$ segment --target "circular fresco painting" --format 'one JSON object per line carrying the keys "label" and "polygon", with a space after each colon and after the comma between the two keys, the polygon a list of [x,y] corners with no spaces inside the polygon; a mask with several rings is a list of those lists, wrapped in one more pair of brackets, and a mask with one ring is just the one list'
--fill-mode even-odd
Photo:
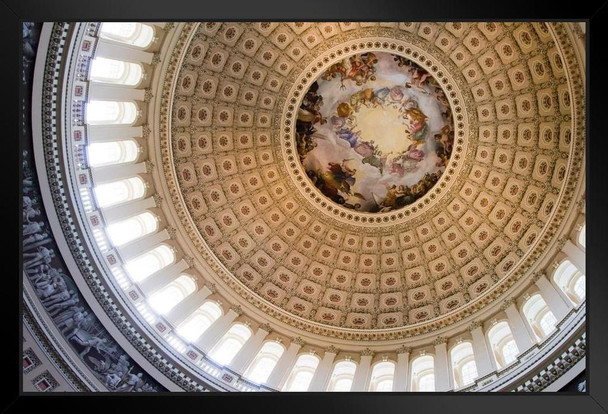
{"label": "circular fresco painting", "polygon": [[437,82],[430,74],[415,63],[403,57],[384,52],[367,52],[347,57],[326,69],[307,91],[299,108],[296,126],[296,142],[300,160],[310,180],[328,199],[347,208],[363,212],[386,212],[398,209],[414,202],[428,192],[440,178],[450,158],[454,139],[452,115],[446,96]]}

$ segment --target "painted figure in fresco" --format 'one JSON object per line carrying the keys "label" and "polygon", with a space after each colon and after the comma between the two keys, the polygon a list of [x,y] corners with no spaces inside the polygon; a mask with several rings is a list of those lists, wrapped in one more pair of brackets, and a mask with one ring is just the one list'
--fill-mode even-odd
{"label": "painted figure in fresco", "polygon": [[410,66],[412,65],[412,61],[402,56],[397,55],[393,55],[393,58],[399,67],[406,66]]}
{"label": "painted figure in fresco", "polygon": [[358,112],[361,104],[365,105],[366,107],[370,107],[373,102],[374,96],[374,92],[372,88],[367,88],[357,92],[350,97],[350,105],[356,113]]}
{"label": "painted figure in fresco", "polygon": [[385,198],[380,205],[380,212],[386,212],[391,210],[397,207],[396,201],[398,196],[400,192],[396,185],[394,183],[387,191]]}
{"label": "painted figure in fresco", "polygon": [[353,203],[344,202],[342,205],[347,208],[354,210],[357,210],[361,208],[361,204],[359,203],[351,204]]}
{"label": "painted figure in fresco", "polygon": [[373,140],[370,140],[369,144],[373,151],[370,155],[365,156],[361,161],[364,164],[369,164],[379,170],[381,175],[383,173],[387,158],[390,153],[384,154],[379,150],[373,146]]}
{"label": "painted figure in fresco", "polygon": [[426,123],[427,117],[420,109],[416,108],[410,108],[404,112],[403,116],[406,122],[406,132],[410,134],[411,138],[415,141],[423,141],[428,128]]}
{"label": "painted figure in fresco", "polygon": [[339,117],[343,118],[347,118],[351,116],[353,114],[353,110],[349,103],[343,102],[337,106],[336,112],[338,116]]}
{"label": "painted figure in fresco", "polygon": [[374,66],[377,61],[375,54],[369,52],[359,55],[354,55],[350,57],[348,61],[350,66],[347,70],[346,75],[342,80],[342,87],[344,87],[343,81],[346,79],[350,79],[354,81],[358,87],[370,80],[374,80],[376,79],[374,75],[375,70]]}
{"label": "painted figure in fresco", "polygon": [[426,71],[420,68],[416,65],[407,65],[407,71],[411,74],[410,82],[406,82],[405,85],[406,88],[414,88],[422,93],[427,94],[431,94],[423,87],[428,84],[430,79],[433,79],[431,75]]}
{"label": "painted figure in fresco", "polygon": [[416,169],[418,163],[424,159],[425,154],[422,150],[418,149],[418,145],[415,143],[411,143],[408,149],[393,159],[391,163],[391,167],[389,171],[390,174],[394,174],[401,177],[405,175],[405,173],[410,172]]}
{"label": "painted figure in fresco", "polygon": [[395,108],[400,108],[405,96],[400,86],[395,86],[391,88],[387,98],[387,102],[392,106],[397,107]]}
{"label": "painted figure in fresco", "polygon": [[349,168],[346,164],[347,160],[343,160],[342,163],[329,162],[327,171],[323,172],[318,172],[316,175],[315,185],[319,188],[322,193],[338,204],[344,204],[346,200],[338,193],[340,192],[351,195],[351,186],[353,186],[355,182],[354,176],[357,170]]}
{"label": "painted figure in fresco", "polygon": [[386,87],[385,87],[376,91],[372,100],[374,107],[380,106],[384,105],[388,96],[390,92],[390,88]]}
{"label": "painted figure in fresco", "polygon": [[423,151],[418,149],[417,145],[413,143],[408,148],[406,153],[405,154],[406,157],[410,159],[418,162],[423,160],[425,155]]}
{"label": "painted figure in fresco", "polygon": [[448,164],[450,155],[452,151],[453,147],[454,134],[452,130],[449,125],[447,125],[441,129],[439,133],[434,135],[436,146],[436,153],[439,158],[437,165],[439,167],[445,166]]}
{"label": "painted figure in fresco", "polygon": [[341,84],[340,88],[345,89],[346,87],[344,83],[347,80],[353,80],[357,86],[361,86],[369,80],[373,81],[377,78],[374,75],[375,71],[375,67],[374,67],[378,60],[375,54],[369,51],[368,53],[356,54],[333,65],[322,74],[322,79],[327,80],[333,79],[339,76]]}
{"label": "painted figure in fresco", "polygon": [[336,132],[337,137],[348,142],[348,143],[352,149],[353,148],[359,143],[360,138],[359,131],[352,131],[351,129],[343,128]]}
{"label": "painted figure in fresco", "polygon": [[317,145],[312,136],[316,131],[310,122],[298,122],[296,125],[296,135],[295,135],[298,152],[302,160],[305,157],[307,153],[313,150]]}
{"label": "painted figure in fresco", "polygon": [[312,124],[318,123],[323,124],[327,121],[321,115],[320,109],[323,104],[323,97],[317,94],[318,87],[318,83],[314,82],[309,88],[309,89],[305,95],[298,111],[298,120],[305,122],[309,122]]}
{"label": "painted figure in fresco", "polygon": [[401,113],[403,113],[410,109],[415,108],[419,108],[419,105],[416,97],[412,96],[413,97],[408,97],[406,96],[400,108],[399,109]]}

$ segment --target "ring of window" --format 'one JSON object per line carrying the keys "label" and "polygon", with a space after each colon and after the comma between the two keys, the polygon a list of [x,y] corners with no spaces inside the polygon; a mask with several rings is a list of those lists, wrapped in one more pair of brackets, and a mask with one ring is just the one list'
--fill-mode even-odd
{"label": "ring of window", "polygon": [[93,82],[131,86],[135,86],[141,81],[143,73],[142,65],[135,63],[100,57],[97,57],[92,60],[90,68],[89,80]]}
{"label": "ring of window", "polygon": [[221,365],[228,365],[236,355],[251,336],[252,334],[251,330],[246,325],[239,323],[234,323],[228,331],[212,349],[209,353],[209,357]]}
{"label": "ring of window", "polygon": [[470,342],[462,342],[454,347],[450,352],[452,361],[453,375],[455,383],[455,387],[458,388],[468,385],[474,382],[478,375],[472,346]]}
{"label": "ring of window", "polygon": [[178,278],[151,295],[148,300],[149,305],[157,312],[162,315],[163,315],[170,311],[171,309],[196,290],[196,284],[192,277],[188,275],[180,275]]}
{"label": "ring of window", "polygon": [[118,222],[112,223],[106,227],[106,231],[110,240],[113,245],[118,247],[149,234],[155,232],[158,228],[158,218],[153,214],[147,211]]}
{"label": "ring of window", "polygon": [[145,182],[140,177],[136,176],[108,183],[105,183],[94,187],[95,199],[98,207],[105,208],[123,203],[129,201],[136,200],[144,196],[146,188]]}
{"label": "ring of window", "polygon": [[319,358],[313,355],[304,354],[299,356],[283,388],[283,391],[307,391],[309,387],[315,372],[320,362]]}
{"label": "ring of window", "polygon": [[585,275],[580,272],[569,260],[564,260],[555,271],[553,275],[553,279],[556,284],[566,295],[572,302],[573,304],[578,305],[584,300],[586,295],[585,290]]}
{"label": "ring of window", "polygon": [[150,26],[145,24],[133,22],[105,22],[100,25],[99,37],[130,45],[144,49],[150,46],[154,39],[154,29]]}
{"label": "ring of window", "polygon": [[165,244],[162,244],[145,253],[130,260],[124,265],[125,269],[133,281],[140,282],[144,280],[154,273],[171,264],[175,261],[175,255],[174,250]]}
{"label": "ring of window", "polygon": [[346,392],[351,390],[357,365],[351,361],[339,361],[335,366],[328,387],[328,391]]}
{"label": "ring of window", "polygon": [[85,110],[85,122],[90,125],[129,125],[134,123],[138,116],[139,111],[137,105],[132,102],[102,101],[100,100],[93,100],[86,103]]}
{"label": "ring of window", "polygon": [[206,301],[194,312],[190,315],[181,323],[180,323],[176,329],[177,334],[188,342],[193,342],[199,338],[223,313],[221,308],[217,303],[210,301]]}
{"label": "ring of window", "polygon": [[527,319],[538,341],[540,341],[547,337],[555,328],[557,320],[540,294],[535,294],[527,300],[523,307],[523,312]]}
{"label": "ring of window", "polygon": [[510,328],[506,321],[501,321],[492,327],[488,332],[488,336],[492,349],[495,360],[499,369],[501,369],[509,365],[516,360],[519,351]]}
{"label": "ring of window", "polygon": [[412,377],[411,381],[412,391],[435,391],[434,358],[428,354],[417,358],[412,363]]}
{"label": "ring of window", "polygon": [[375,364],[372,370],[370,385],[370,391],[392,391],[394,378],[395,368],[395,363],[388,361],[383,361]]}
{"label": "ring of window", "polygon": [[255,383],[260,384],[265,383],[273,370],[284,351],[284,348],[279,343],[272,341],[264,343],[264,344],[244,374],[244,377]]}
{"label": "ring of window", "polygon": [[584,250],[586,247],[586,224],[584,224],[579,232],[578,238],[578,242],[583,248]]}
{"label": "ring of window", "polygon": [[87,146],[87,153],[88,163],[90,167],[98,167],[110,165],[123,164],[135,161],[140,152],[140,148],[134,140],[123,140],[119,141],[92,143]]}

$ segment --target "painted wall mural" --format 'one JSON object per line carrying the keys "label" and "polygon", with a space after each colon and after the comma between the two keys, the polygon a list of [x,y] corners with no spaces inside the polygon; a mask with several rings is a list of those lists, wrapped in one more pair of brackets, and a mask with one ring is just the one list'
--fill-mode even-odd
{"label": "painted wall mural", "polygon": [[296,142],[300,160],[310,180],[330,200],[347,208],[363,212],[383,213],[401,208],[412,203],[427,193],[440,178],[450,158],[454,138],[452,114],[445,94],[435,79],[425,70],[412,61],[400,56],[384,52],[365,52],[347,57],[327,68],[309,88],[301,103],[296,124]]}

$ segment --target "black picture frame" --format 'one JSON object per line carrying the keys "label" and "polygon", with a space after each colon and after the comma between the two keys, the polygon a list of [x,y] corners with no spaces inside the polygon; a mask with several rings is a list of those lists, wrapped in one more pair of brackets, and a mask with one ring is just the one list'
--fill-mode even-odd
{"label": "black picture frame", "polygon": [[[300,3],[287,3],[279,0],[261,1],[123,0],[83,1],[67,0],[40,1],[30,0],[1,0],[0,7],[2,41],[6,55],[1,66],[4,74],[2,123],[4,132],[3,144],[12,147],[4,163],[3,188],[19,208],[19,172],[21,167],[19,155],[19,78],[21,74],[21,24],[25,21],[88,21],[103,20],[176,21],[195,20],[248,21],[266,20],[283,21],[301,20],[322,21],[447,21],[574,20],[587,22],[587,221],[587,284],[587,393],[420,393],[350,393],[346,394],[312,393],[177,395],[173,394],[149,395],[79,394],[27,396],[20,393],[21,385],[12,375],[19,377],[22,321],[20,311],[21,301],[20,254],[6,255],[20,270],[7,272],[4,277],[18,288],[7,290],[2,303],[5,318],[2,332],[11,338],[3,341],[5,374],[10,384],[1,393],[0,411],[14,413],[53,411],[86,413],[103,412],[185,412],[216,410],[235,413],[237,409],[271,412],[345,412],[504,413],[548,412],[553,413],[608,413],[608,325],[605,321],[607,306],[608,282],[602,267],[608,227],[606,219],[606,163],[602,158],[608,133],[604,114],[607,77],[601,61],[606,49],[601,39],[607,23],[608,9],[606,0],[572,2],[566,8],[550,0],[511,0],[504,2],[438,0],[422,2],[387,0],[352,0],[348,3],[312,0]],[[20,228],[10,201],[0,204],[5,222],[3,234],[11,248],[19,250]]]}

